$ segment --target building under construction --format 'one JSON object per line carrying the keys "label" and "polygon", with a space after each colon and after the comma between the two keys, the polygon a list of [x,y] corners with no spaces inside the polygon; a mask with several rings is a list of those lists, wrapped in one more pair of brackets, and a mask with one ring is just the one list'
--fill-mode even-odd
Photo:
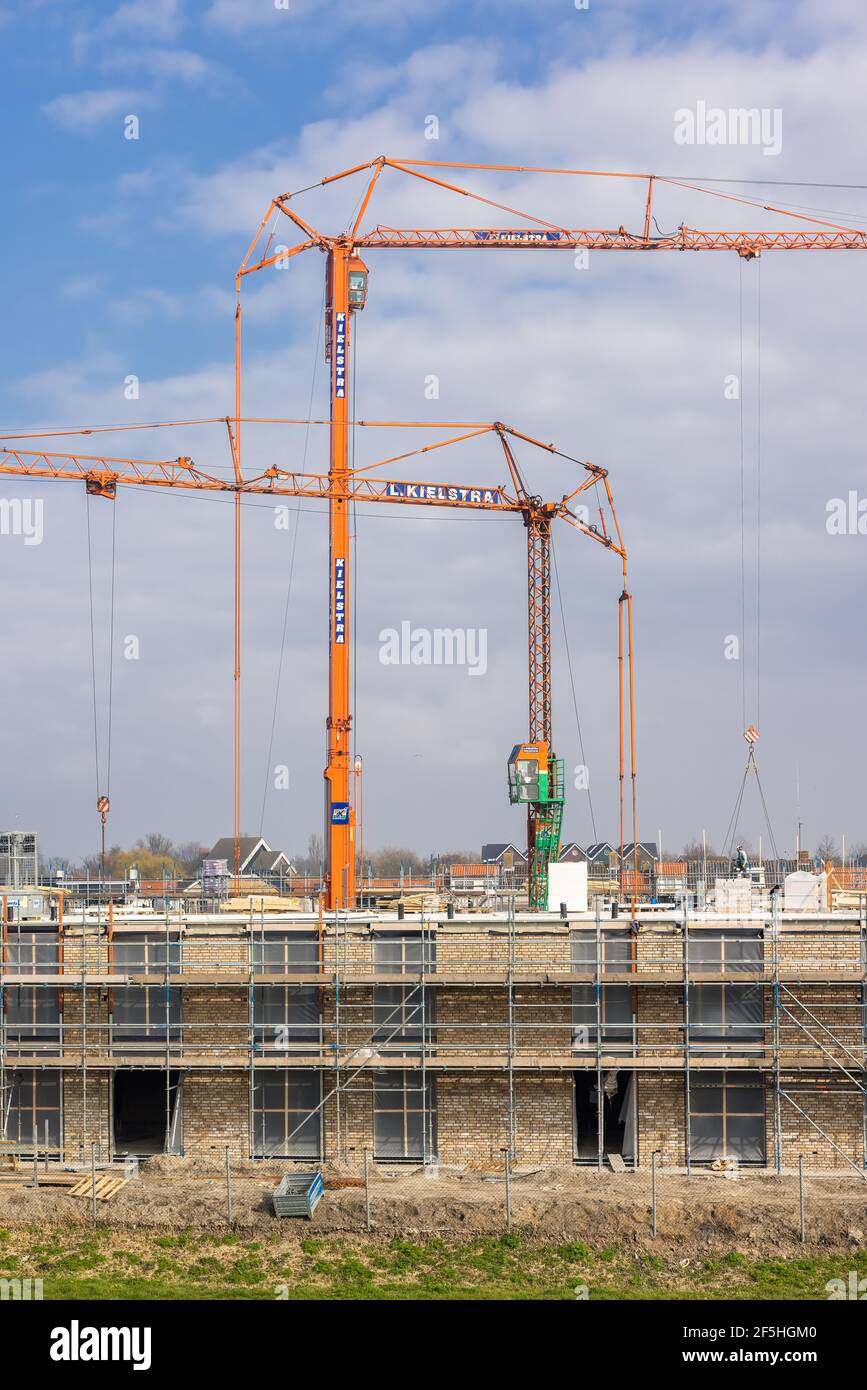
{"label": "building under construction", "polygon": [[[233,863],[209,879],[232,879],[236,900],[213,912],[115,910],[101,895],[97,908],[26,915],[4,895],[0,1002],[0,1097],[6,1142],[76,1158],[97,1145],[102,1157],[229,1148],[243,1156],[353,1164],[368,1150],[376,1160],[489,1167],[510,1153],[516,1162],[647,1165],[654,1153],[684,1167],[727,1159],[763,1166],[865,1167],[865,917],[862,900],[836,907],[788,881],[775,892],[723,873],[712,897],[672,886],[668,907],[643,884],[637,837],[632,598],[627,581],[627,557],[607,470],[497,421],[424,423],[351,419],[353,321],[368,301],[368,253],[461,248],[474,253],[736,253],[745,265],[766,252],[866,250],[867,233],[741,198],[759,216],[799,219],[758,230],[699,230],[672,214],[673,234],[656,232],[659,195],[683,196],[676,180],[598,172],[645,190],[636,231],[578,228],[518,209],[455,182],[454,170],[491,168],[380,158],[321,180],[320,188],[363,176],[361,195],[339,233],[321,232],[296,210],[310,188],[272,198],[236,275],[234,412],[208,421],[229,437],[229,475],[202,469],[186,454],[155,460],[43,450],[38,433],[8,438],[0,449],[0,475],[76,481],[110,506],[124,486],[227,493],[234,504]],[[355,745],[351,677],[353,552],[350,515],[357,501],[394,506],[463,508],[513,519],[526,533],[529,718],[508,758],[510,801],[527,812],[527,856],[523,890],[486,904],[485,869],[420,912],[388,911],[362,879],[361,752]],[[320,911],[269,911],[241,891],[241,502],[251,496],[327,501],[328,677],[323,812],[325,860]],[[619,856],[603,892],[575,892],[582,866],[558,858],[567,783],[552,728],[551,529],[556,520],[617,558],[617,693],[606,701],[618,714]],[[303,473],[243,453],[255,425],[309,426],[317,421],[245,417],[242,404],[241,290],[247,276],[282,267],[313,248],[325,256],[324,342],[329,381],[329,472]],[[365,223],[385,176],[476,202],[487,220],[480,226],[397,227]],[[372,470],[479,437],[492,443],[503,483],[384,477]],[[355,430],[458,430],[355,469]],[[524,475],[517,449],[574,469],[547,502]],[[94,727],[104,861],[110,743],[102,766]],[[626,853],[625,789],[632,792],[631,856]],[[749,725],[747,781],[758,731]]]}
{"label": "building under construction", "polygon": [[724,1158],[769,1168],[864,1168],[867,1163],[865,1029],[866,921],[862,909],[830,910],[814,900],[791,907],[735,883],[718,911],[643,905],[627,920],[596,909],[565,913],[348,913],[220,912],[137,919],[100,911],[46,920],[13,919],[4,897],[0,1030],[0,1087],[6,1143],[79,1161],[96,1144],[101,1160],[166,1152],[197,1155],[229,1147],[238,1156],[359,1165],[367,1149],[375,1160],[496,1168],[507,1150],[515,1162],[647,1167],[656,1151],[668,1165],[696,1166]]}

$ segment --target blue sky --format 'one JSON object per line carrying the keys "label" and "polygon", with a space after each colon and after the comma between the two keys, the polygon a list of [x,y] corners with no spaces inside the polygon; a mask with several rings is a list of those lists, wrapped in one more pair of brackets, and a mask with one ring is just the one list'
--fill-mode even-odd
{"label": "blue sky", "polygon": [[[270,196],[379,155],[649,171],[697,179],[755,180],[736,191],[861,227],[867,218],[864,190],[770,184],[857,184],[864,164],[867,23],[850,3],[706,5],[553,0],[458,3],[226,0],[134,0],[126,4],[0,3],[4,69],[4,252],[7,265],[0,430],[198,418],[231,410],[232,276]],[[582,277],[555,257],[371,256],[371,298],[358,331],[359,415],[434,420],[501,418],[610,468],[632,557],[638,635],[641,834],[676,846],[703,828],[721,843],[742,767],[741,666],[722,660],[725,637],[740,634],[753,686],[757,646],[751,568],[746,633],[741,633],[738,411],[723,397],[723,379],[738,367],[738,282],[744,295],[748,569],[755,557],[758,273],[732,256],[597,257]],[[826,534],[826,502],[863,485],[862,319],[867,256],[786,255],[762,261],[762,763],[779,845],[793,847],[797,769],[806,836],[867,840],[861,801],[861,538]],[[369,767],[367,843],[404,842],[421,851],[521,835],[520,821],[503,802],[503,759],[526,723],[521,535],[486,519],[361,516],[358,537],[358,745]],[[137,495],[118,503],[117,632],[141,637],[142,661],[115,659],[112,835],[124,843],[151,829],[207,843],[230,828],[230,505]],[[3,739],[5,821],[40,829],[47,849],[79,855],[96,837],[84,499],[75,485],[45,484],[45,543],[25,551],[11,536],[0,539],[4,650],[27,654],[9,668]],[[324,686],[324,519],[309,507],[299,528],[272,761],[291,767],[290,794],[267,791],[263,830],[293,851],[320,827]],[[318,257],[247,287],[247,399],[252,413],[299,416],[326,408],[321,365],[313,379],[322,268]],[[619,578],[607,559],[564,539],[559,554],[599,836],[614,837],[613,632]],[[250,506],[245,557],[244,828],[259,830],[289,562],[286,535]],[[628,187],[479,174],[473,187],[575,225],[641,227],[641,199]],[[379,630],[403,622],[487,629],[489,675],[383,668],[378,658]],[[700,103],[781,110],[783,146],[682,147],[673,140],[674,112]],[[667,187],[657,195],[660,227],[779,225],[774,215]],[[429,195],[394,174],[373,214],[392,225],[467,225],[467,200]],[[102,435],[106,451],[156,457],[189,451],[204,465],[226,467],[224,432]],[[105,723],[109,511],[92,508],[100,727]],[[557,749],[574,765],[580,757],[561,640],[555,655]],[[310,438],[262,436],[258,456],[319,465],[317,432]],[[329,231],[342,226],[358,184],[299,200]],[[586,797],[576,792],[566,815],[570,838],[594,838]],[[486,478],[500,468],[463,455],[453,475]],[[426,401],[422,384],[432,372],[442,381],[439,401]],[[142,398],[127,402],[122,382],[134,372]],[[763,826],[751,807],[743,831],[755,841]],[[139,117],[139,140],[122,138],[128,115]],[[441,124],[437,142],[424,139],[430,114]],[[541,470],[539,490],[560,484]]]}

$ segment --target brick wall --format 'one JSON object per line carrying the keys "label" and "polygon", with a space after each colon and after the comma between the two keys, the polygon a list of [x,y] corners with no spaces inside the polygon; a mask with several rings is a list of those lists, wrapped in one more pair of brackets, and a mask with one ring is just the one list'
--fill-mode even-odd
{"label": "brick wall", "polygon": [[652,1152],[658,1151],[661,1164],[684,1165],[685,1159],[684,1078],[678,1074],[645,1072],[639,1076],[637,1101],[638,1117],[639,1161],[641,1166],[650,1166]]}
{"label": "brick wall", "polygon": [[249,1076],[222,1072],[191,1072],[184,1075],[182,1086],[184,1154],[222,1155],[227,1144],[233,1156],[248,1157],[250,1148],[249,1119]]}
{"label": "brick wall", "polygon": [[[504,1071],[471,1071],[466,1058],[506,1065],[509,1040],[507,974],[513,973],[515,1135],[518,1161],[569,1162],[572,1154],[572,1087],[570,1070],[553,1066],[574,1057],[578,1068],[593,1060],[594,1050],[571,1053],[571,988],[545,979],[556,972],[572,972],[572,939],[576,929],[595,939],[594,923],[519,923],[513,934],[501,923],[441,923],[435,930],[437,976],[457,981],[428,987],[427,997],[435,1002],[436,1036],[432,1061],[465,1063],[460,1072],[437,1072],[439,1150],[444,1162],[498,1165],[507,1136],[508,1078]],[[791,981],[780,997],[795,1019],[780,1014],[779,1036],[783,1066],[801,1066],[784,1083],[812,1119],[857,1163],[863,1159],[862,1100],[852,1087],[841,1093],[842,1066],[857,1072],[864,1059],[864,1019],[861,997],[862,937],[856,920],[831,920],[808,924],[785,920],[775,940],[769,930],[763,947],[766,968],[777,958]],[[233,1152],[249,1152],[249,996],[245,983],[210,985],[201,978],[246,974],[261,923],[253,921],[220,928],[191,923],[182,936],[184,971],[200,977],[183,988],[184,1052],[188,1060],[214,1062],[214,1070],[188,1070],[184,1084],[184,1136],[187,1153],[230,1145]],[[680,921],[644,921],[633,938],[627,923],[617,926],[641,976],[654,975],[660,984],[638,983],[633,990],[640,1054],[671,1066],[679,1060],[684,1035],[683,930]],[[91,1070],[87,1078],[87,1121],[82,1117],[84,1078],[67,1064],[80,1056],[85,1001],[90,1061],[108,1060],[111,988],[104,984],[64,989],[63,1026],[65,1069],[64,1138],[68,1151],[95,1140],[108,1147],[110,1073]],[[332,923],[322,930],[322,953],[326,974],[349,967],[349,983],[341,988],[340,1055],[346,1065],[351,1050],[373,1042],[373,931],[366,923],[336,932]],[[639,1138],[643,1163],[655,1147],[671,1162],[684,1163],[683,1076],[677,1071],[641,1071],[638,1086]],[[323,1113],[325,1155],[358,1156],[373,1145],[372,1082],[367,1066],[348,1092],[328,1101]],[[785,1099],[780,1103],[783,1164],[793,1165],[800,1153],[812,1167],[846,1167],[845,1159]],[[286,1055],[287,1064],[321,1066],[326,1090],[333,1084],[337,1003],[332,982],[322,986],[323,1049],[295,1044]],[[109,964],[108,940],[73,927],[64,937],[64,969],[106,975]],[[775,1137],[772,1075],[767,1073],[767,1158],[773,1162]],[[161,1066],[161,1045],[139,1046],[142,1061]],[[838,983],[810,983],[797,975],[843,972]],[[418,934],[419,925],[409,920],[381,935]],[[379,1049],[398,1066],[400,1040]],[[765,1020],[773,1017],[771,987],[765,987]],[[401,984],[401,976],[381,975],[383,985]],[[743,1060],[754,1067],[758,1059],[742,1048]],[[175,1044],[171,1066],[184,1063]],[[316,926],[308,921],[297,928],[308,935]],[[737,923],[711,922],[709,932]],[[692,938],[706,928],[690,924]],[[610,977],[628,984],[629,973]]]}

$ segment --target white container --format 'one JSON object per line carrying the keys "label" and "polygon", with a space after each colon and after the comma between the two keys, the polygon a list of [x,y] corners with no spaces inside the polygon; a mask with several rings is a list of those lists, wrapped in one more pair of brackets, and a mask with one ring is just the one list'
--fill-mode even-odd
{"label": "white container", "polygon": [[801,911],[818,912],[821,907],[821,879],[816,875],[806,871],[796,871],[786,876],[783,887],[784,907],[785,911]]}
{"label": "white container", "polygon": [[587,863],[583,861],[578,863],[564,862],[550,863],[548,873],[548,888],[547,911],[552,912],[559,912],[562,903],[566,903],[567,912],[586,912],[588,907],[588,880]]}

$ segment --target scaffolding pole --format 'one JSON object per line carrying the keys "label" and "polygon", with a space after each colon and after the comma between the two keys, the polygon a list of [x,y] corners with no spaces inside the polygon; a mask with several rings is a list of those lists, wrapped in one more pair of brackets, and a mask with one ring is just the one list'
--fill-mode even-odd
{"label": "scaffolding pole", "polygon": [[[250,1160],[255,1156],[255,1019],[254,968],[255,944],[252,930],[247,936],[247,955],[248,977],[246,993],[249,1077],[248,1090],[248,1147]],[[264,929],[260,941],[261,964],[264,973]],[[264,1131],[262,1156],[264,1157]],[[264,1130],[264,1106],[263,1108],[263,1132]]]}
{"label": "scaffolding pole", "polygon": [[602,1083],[601,1053],[602,1043],[602,1006],[601,985],[602,949],[601,910],[598,896],[596,902],[596,954],[594,987],[596,1022],[596,1090],[597,1112],[597,1166],[600,1172],[603,1167],[604,1145],[604,1099]]}
{"label": "scaffolding pole", "polygon": [[684,897],[682,942],[684,987],[684,1134],[685,1162],[687,1173],[691,1174],[691,1101],[690,1056],[691,1045],[690,1030],[690,954],[689,917],[685,898]]}
{"label": "scaffolding pole", "polygon": [[[428,1112],[427,1075],[427,1000],[426,979],[428,955],[425,928],[424,910],[422,906],[420,915],[421,929],[421,959],[420,964],[422,976],[421,993],[421,1080],[422,1138],[422,1161],[423,1169],[428,1165],[429,1139],[428,1127],[432,1118]],[[401,1011],[405,1016],[405,1009]]]}
{"label": "scaffolding pole", "polygon": [[165,1037],[165,1128],[164,1151],[167,1155],[170,1151],[171,1131],[171,1063],[170,1040],[170,1012],[169,973],[169,952],[170,948],[169,919],[167,903],[164,896],[165,921],[164,949],[164,1015]]}
{"label": "scaffolding pole", "polygon": [[7,1102],[6,1063],[7,1040],[4,978],[6,971],[8,940],[8,895],[4,893],[2,897],[2,926],[0,926],[0,1137],[5,1139],[7,1135],[8,1116],[11,1105],[11,1082],[8,1088],[9,1098]]}
{"label": "scaffolding pole", "polygon": [[335,1101],[335,1153],[339,1163],[341,1156],[341,1108],[340,1057],[341,997],[341,950],[339,920],[339,910],[335,908],[334,915],[335,937],[335,1028],[334,1061],[335,1083],[334,1095]]}

